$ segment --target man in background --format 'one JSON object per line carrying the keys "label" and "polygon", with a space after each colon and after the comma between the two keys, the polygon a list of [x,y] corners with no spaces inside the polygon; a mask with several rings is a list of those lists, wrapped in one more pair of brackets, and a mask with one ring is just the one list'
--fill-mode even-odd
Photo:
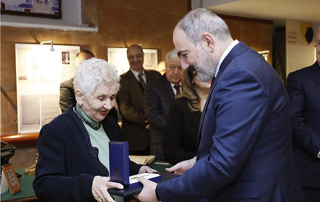
{"label": "man in background", "polygon": [[143,96],[145,85],[152,80],[161,76],[161,74],[154,70],[146,70],[143,68],[144,56],[143,50],[140,45],[132,44],[127,50],[127,56],[130,68],[127,72],[121,75],[120,80],[120,89],[117,95],[117,101],[119,109],[122,119],[122,131],[125,141],[128,141],[129,145],[129,154],[134,155],[149,155],[150,143],[150,132],[148,128],[149,123],[145,115],[144,111]]}
{"label": "man in background", "polygon": [[176,26],[173,33],[173,39],[176,51],[180,57],[182,68],[186,69],[192,66],[196,69],[197,78],[202,82],[214,80],[202,113],[199,128],[197,157],[181,162],[166,170],[170,172],[175,172],[183,175],[158,184],[142,178],[138,178],[143,185],[143,190],[136,196],[141,202],[165,201],[202,202],[225,201],[242,202],[246,201],[265,202],[300,202],[304,201],[293,161],[290,128],[290,109],[289,100],[283,82],[273,68],[254,50],[250,48],[243,43],[233,39],[227,24],[218,16],[205,8],[200,8],[189,12]]}
{"label": "man in background", "polygon": [[[73,83],[74,78],[73,77],[70,79],[65,81],[60,84],[60,100],[59,102],[61,110],[62,113],[68,109],[70,107],[76,104],[75,94],[74,90]],[[84,60],[90,59],[90,58],[94,57],[94,55],[91,51],[87,50],[81,50],[80,52],[76,54],[75,61],[75,66],[77,67],[79,66],[81,61]]]}
{"label": "man in background", "polygon": [[316,62],[312,65],[296,71],[289,74],[287,80],[287,90],[289,95],[291,107],[292,135],[293,139],[293,149],[295,164],[297,168],[302,186],[307,202],[315,202],[320,201],[320,26],[316,35]]}
{"label": "man in background", "polygon": [[182,78],[183,70],[181,66],[180,60],[175,50],[172,50],[166,54],[166,73],[160,77],[150,82],[146,86],[144,96],[144,104],[146,116],[150,124],[150,154],[155,155],[157,160],[165,160],[164,156],[162,139],[163,141],[163,131],[169,111],[170,104],[174,101],[176,95],[182,93],[180,83]]}

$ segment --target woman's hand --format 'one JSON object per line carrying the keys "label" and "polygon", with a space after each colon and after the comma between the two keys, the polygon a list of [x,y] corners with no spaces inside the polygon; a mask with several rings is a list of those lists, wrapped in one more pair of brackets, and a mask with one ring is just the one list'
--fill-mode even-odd
{"label": "woman's hand", "polygon": [[141,173],[151,173],[158,172],[158,171],[153,169],[148,166],[142,166],[139,171],[139,175]]}
{"label": "woman's hand", "polygon": [[95,176],[93,180],[92,187],[92,193],[95,199],[100,202],[115,202],[107,190],[110,188],[124,189],[122,188],[124,188],[122,184],[114,182],[108,181],[111,179],[108,177]]}
{"label": "woman's hand", "polygon": [[183,173],[191,168],[192,168],[196,161],[196,158],[194,158],[180,162],[177,164],[169,168],[164,169],[168,172],[174,172],[176,174],[182,175]]}

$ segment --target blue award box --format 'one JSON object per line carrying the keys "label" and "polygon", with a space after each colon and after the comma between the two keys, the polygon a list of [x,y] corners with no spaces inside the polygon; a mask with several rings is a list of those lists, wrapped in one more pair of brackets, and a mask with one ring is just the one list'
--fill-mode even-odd
{"label": "blue award box", "polygon": [[110,171],[110,179],[111,181],[120,183],[124,185],[124,189],[108,189],[109,193],[122,196],[126,196],[138,193],[142,190],[143,187],[141,183],[137,181],[137,177],[143,177],[150,180],[155,182],[159,182],[163,179],[163,175],[159,173],[143,173],[135,175],[129,176],[129,161],[128,142],[112,141],[109,144],[109,149]]}
{"label": "blue award box", "polygon": [[124,185],[129,185],[129,157],[128,146],[128,142],[110,141],[109,144],[109,151],[110,171],[110,180],[116,182],[118,182]]}

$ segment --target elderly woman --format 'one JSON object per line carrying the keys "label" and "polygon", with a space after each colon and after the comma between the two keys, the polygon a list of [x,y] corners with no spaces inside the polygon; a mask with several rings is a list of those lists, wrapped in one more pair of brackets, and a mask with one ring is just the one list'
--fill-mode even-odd
{"label": "elderly woman", "polygon": [[[75,92],[77,104],[57,117],[41,129],[37,144],[39,155],[33,187],[38,198],[43,201],[52,201],[56,202],[61,201],[82,201],[86,202],[95,201],[114,201],[107,191],[110,188],[124,188],[121,184],[109,181],[109,141],[121,141],[121,134],[120,127],[114,119],[107,116],[108,112],[114,107],[116,95],[119,89],[119,78],[113,65],[101,59],[92,58],[88,60],[82,61],[81,66],[78,67],[74,79]],[[147,166],[143,166],[130,161],[130,175],[139,173],[156,171]]]}
{"label": "elderly woman", "polygon": [[184,73],[182,79],[183,93],[170,105],[169,113],[166,124],[163,134],[163,139],[164,151],[165,159],[172,164],[175,164],[181,161],[190,159],[194,157],[196,153],[196,150],[199,124],[202,111],[204,106],[208,95],[210,91],[211,82],[201,82],[196,75],[196,71],[193,67],[189,67]]}

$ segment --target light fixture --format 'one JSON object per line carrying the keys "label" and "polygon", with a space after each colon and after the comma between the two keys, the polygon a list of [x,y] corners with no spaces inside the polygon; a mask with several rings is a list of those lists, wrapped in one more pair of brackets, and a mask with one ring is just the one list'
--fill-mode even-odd
{"label": "light fixture", "polygon": [[262,51],[257,52],[267,61],[268,60],[268,56],[270,51],[269,50],[266,50]]}
{"label": "light fixture", "polygon": [[39,44],[42,45],[47,43],[51,43],[51,46],[50,51],[55,51],[53,47],[53,40],[46,40],[48,41],[44,41]]}

